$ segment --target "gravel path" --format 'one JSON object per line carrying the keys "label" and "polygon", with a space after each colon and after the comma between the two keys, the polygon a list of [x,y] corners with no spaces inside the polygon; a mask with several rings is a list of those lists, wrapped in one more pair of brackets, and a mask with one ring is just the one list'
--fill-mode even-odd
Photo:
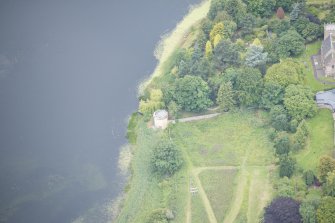
{"label": "gravel path", "polygon": [[[212,114],[199,116],[195,116],[186,118],[178,119],[178,122],[190,122],[195,121],[208,119],[213,118],[221,114],[222,113],[216,113]],[[176,120],[171,120],[168,122],[172,123],[176,123]]]}

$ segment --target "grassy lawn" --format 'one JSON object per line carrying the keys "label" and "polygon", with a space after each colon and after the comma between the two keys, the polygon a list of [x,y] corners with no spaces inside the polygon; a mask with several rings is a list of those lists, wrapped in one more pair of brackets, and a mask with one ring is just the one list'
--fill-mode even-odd
{"label": "grassy lawn", "polygon": [[209,222],[206,211],[205,210],[203,203],[200,197],[196,194],[197,195],[193,195],[191,199],[191,203],[192,207],[191,212],[192,210],[191,215],[192,223],[207,223]]}
{"label": "grassy lawn", "polygon": [[173,131],[178,145],[185,150],[194,166],[207,166],[240,165],[247,153],[249,158],[246,161],[248,165],[269,165],[272,160],[272,154],[273,148],[271,143],[267,136],[267,129],[263,127],[268,122],[265,113],[261,112],[254,113],[254,112],[243,111],[241,112],[224,114],[214,119],[189,123],[180,123],[176,125]]}
{"label": "grassy lawn", "polygon": [[248,198],[247,208],[246,212],[248,221],[248,223],[259,223],[259,216],[261,216],[263,209],[271,198],[272,191],[272,187],[270,183],[270,178],[269,180],[270,174],[268,168],[260,167],[249,168],[249,174],[250,172],[249,179],[250,181],[248,190],[248,194],[246,194],[246,198]]}
{"label": "grassy lawn", "polygon": [[319,81],[315,80],[314,75],[313,67],[310,58],[311,56],[317,54],[320,49],[321,45],[321,41],[317,41],[315,42],[307,45],[305,53],[298,57],[297,60],[307,65],[308,66],[303,69],[305,69],[304,73],[306,74],[305,80],[305,84],[307,85],[315,92],[324,90],[334,88],[334,86],[321,83]]}
{"label": "grassy lawn", "polygon": [[[201,167],[206,168],[199,175],[200,180],[218,222],[258,222],[258,219],[266,203],[271,197],[271,184],[269,180],[269,171],[267,166],[271,165],[274,159],[273,154],[273,145],[268,138],[268,130],[267,126],[268,120],[267,114],[263,112],[244,111],[240,111],[236,113],[226,113],[213,119],[209,120],[187,123],[179,123],[173,127],[171,134],[172,138],[183,150],[190,163],[194,168]],[[197,211],[201,207],[196,198],[192,198],[192,223],[194,215],[196,221],[201,218],[193,212],[194,207]],[[214,169],[217,168],[222,168],[222,166],[236,166],[236,169]],[[241,171],[243,167],[243,174]]]}
{"label": "grassy lawn", "polygon": [[306,170],[306,169],[310,169],[316,171],[319,162],[319,158],[323,155],[331,155],[334,147],[333,136],[334,129],[333,128],[333,120],[331,112],[327,109],[320,109],[317,115],[313,118],[307,121],[308,126],[310,131],[310,137],[307,145],[305,149],[295,155],[299,166]]}
{"label": "grassy lawn", "polygon": [[199,176],[206,193],[210,201],[212,206],[218,222],[223,222],[224,218],[229,210],[234,196],[234,188],[236,187],[238,170],[234,169],[232,170],[207,170],[202,172]]}
{"label": "grassy lawn", "polygon": [[150,159],[153,147],[161,136],[162,132],[156,132],[147,128],[145,124],[140,122],[140,126],[137,130],[137,140],[136,147],[133,152],[134,154],[132,162],[132,178],[130,182],[130,188],[127,192],[127,196],[120,214],[116,222],[145,222],[149,215],[155,210],[161,208],[170,208],[175,214],[175,222],[185,222],[185,216],[188,192],[188,182],[186,166],[176,173],[173,177],[162,180],[158,179],[152,175],[150,167]]}

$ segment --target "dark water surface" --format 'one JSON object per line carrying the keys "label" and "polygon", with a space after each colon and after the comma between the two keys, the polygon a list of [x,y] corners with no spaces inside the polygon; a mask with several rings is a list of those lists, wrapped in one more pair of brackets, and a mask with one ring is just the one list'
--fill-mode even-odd
{"label": "dark water surface", "polygon": [[0,0],[0,191],[0,222],[26,223],[51,222],[70,222],[82,215],[85,222],[104,222],[107,218],[104,207],[121,192],[125,180],[119,173],[117,162],[120,147],[126,143],[125,135],[127,118],[137,107],[136,93],[138,84],[144,77],[152,72],[156,63],[152,52],[162,33],[168,29],[172,29],[188,10],[189,5],[200,0],[144,0],[140,1],[120,0]]}

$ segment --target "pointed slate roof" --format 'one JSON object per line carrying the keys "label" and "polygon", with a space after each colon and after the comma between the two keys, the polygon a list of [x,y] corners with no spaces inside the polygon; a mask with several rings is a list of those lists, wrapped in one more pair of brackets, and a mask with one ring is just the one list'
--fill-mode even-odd
{"label": "pointed slate roof", "polygon": [[324,59],[324,63],[327,64],[334,58],[335,58],[335,43],[334,36],[330,35],[323,41],[322,46],[322,56]]}

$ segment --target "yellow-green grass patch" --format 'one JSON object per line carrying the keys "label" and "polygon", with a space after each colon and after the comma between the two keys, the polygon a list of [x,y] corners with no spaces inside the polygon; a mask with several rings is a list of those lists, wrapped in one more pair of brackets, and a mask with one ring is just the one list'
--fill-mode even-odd
{"label": "yellow-green grass patch", "polygon": [[213,119],[209,120],[198,121],[190,123],[179,123],[173,128],[173,132],[176,136],[176,143],[186,152],[194,166],[223,166],[230,165],[237,166],[241,165],[247,155],[249,156],[245,163],[248,165],[269,165],[273,159],[273,145],[268,137],[268,130],[265,126],[267,122],[267,118],[263,112],[240,111],[235,113],[225,113]]}
{"label": "yellow-green grass patch", "polygon": [[231,207],[234,196],[234,189],[238,183],[237,180],[238,169],[232,169],[230,170],[206,170],[200,173],[199,176],[202,185],[205,191],[210,202],[218,222],[222,222],[229,211],[230,207]]}
{"label": "yellow-green grass patch", "polygon": [[194,195],[192,195],[191,202],[191,222],[194,223],[208,223],[209,221],[201,198],[198,193]]}

